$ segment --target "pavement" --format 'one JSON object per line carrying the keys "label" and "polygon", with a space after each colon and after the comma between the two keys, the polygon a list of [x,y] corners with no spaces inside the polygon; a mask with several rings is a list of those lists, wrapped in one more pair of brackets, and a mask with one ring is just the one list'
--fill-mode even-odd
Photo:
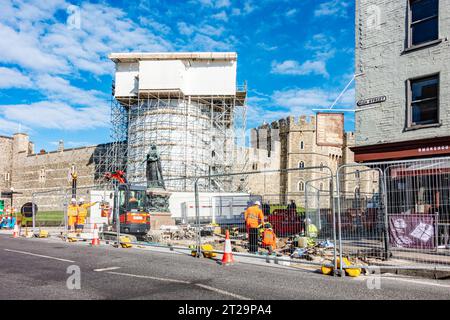
{"label": "pavement", "polygon": [[1,233],[0,238],[0,299],[111,299],[206,300],[264,300],[268,299],[299,300],[310,299],[391,300],[404,299],[411,300],[434,299],[450,299],[450,280],[427,280],[396,275],[370,276],[363,276],[356,278],[342,278],[326,276],[307,270],[295,270],[291,268],[269,264],[240,262],[230,266],[222,266],[214,260],[191,257],[188,253],[176,250],[172,252],[134,248],[129,249],[117,248],[108,245],[90,246],[85,243],[67,243],[58,239],[12,238],[10,234]]}

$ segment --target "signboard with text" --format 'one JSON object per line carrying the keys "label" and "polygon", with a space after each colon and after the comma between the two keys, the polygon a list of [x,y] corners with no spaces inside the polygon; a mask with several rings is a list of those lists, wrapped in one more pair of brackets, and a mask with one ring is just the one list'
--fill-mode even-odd
{"label": "signboard with text", "polygon": [[344,142],[344,113],[318,113],[316,117],[316,135],[317,145],[322,146],[342,146]]}
{"label": "signboard with text", "polygon": [[388,99],[387,98],[386,96],[380,96],[373,98],[360,100],[357,102],[357,106],[361,107],[384,102]]}
{"label": "signboard with text", "polygon": [[396,214],[394,215],[389,215],[389,242],[392,247],[401,248],[430,249],[436,248],[435,234],[436,226],[436,216],[428,214]]}

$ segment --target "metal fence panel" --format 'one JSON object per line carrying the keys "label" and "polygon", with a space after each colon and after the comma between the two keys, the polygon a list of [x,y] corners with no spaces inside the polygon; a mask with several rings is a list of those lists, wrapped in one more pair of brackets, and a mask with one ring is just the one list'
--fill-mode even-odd
{"label": "metal fence panel", "polygon": [[31,227],[35,231],[43,229],[57,234],[64,231],[66,223],[66,216],[64,203],[66,195],[63,189],[57,189],[40,192],[36,192],[32,194],[31,203],[35,204],[31,208],[31,212],[25,212],[22,216],[22,227]]}
{"label": "metal fence panel", "polygon": [[[270,256],[292,258],[319,265],[323,262],[323,258],[315,259],[314,254],[320,255],[317,250],[313,253],[307,248],[318,244],[319,240],[327,240],[326,234],[333,235],[332,210],[332,184],[330,184],[331,169],[323,167],[298,168],[283,170],[253,171],[249,172],[214,175],[199,178],[195,181],[215,179],[218,185],[225,185],[228,181],[233,181],[234,190],[216,191],[207,207],[211,209],[211,214],[205,219],[205,204],[202,200],[202,193],[197,186],[195,207],[200,230],[197,245],[199,255],[203,244],[208,244],[219,250],[223,250],[223,241],[225,230],[229,230],[232,241],[232,247],[234,252]],[[324,179],[325,188],[319,192],[319,198],[328,204],[319,210],[323,216],[317,217],[308,211],[309,221],[307,217],[308,196],[305,188],[308,182],[304,179],[307,171],[308,176],[329,177]],[[264,223],[254,228],[246,224],[245,211],[251,212],[251,208],[256,202],[260,202],[260,208],[264,216]],[[311,226],[319,225],[322,231],[317,234],[308,234],[308,221]],[[267,240],[274,234],[277,240],[275,244]],[[243,186],[238,181],[250,181],[249,185]],[[287,191],[280,180],[284,180],[289,187]],[[308,243],[308,236],[314,239],[315,244]],[[333,249],[329,251],[333,254]]]}
{"label": "metal fence panel", "polygon": [[351,264],[376,266],[381,265],[388,268],[450,268],[449,232],[450,228],[450,158],[430,158],[416,160],[369,163],[363,167],[357,164],[342,166],[338,171],[339,188],[338,207],[339,218],[338,225],[340,237],[340,256],[349,258]]}

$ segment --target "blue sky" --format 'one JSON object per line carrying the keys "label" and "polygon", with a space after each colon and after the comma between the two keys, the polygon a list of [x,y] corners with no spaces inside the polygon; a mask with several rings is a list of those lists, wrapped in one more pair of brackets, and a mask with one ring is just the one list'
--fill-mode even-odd
{"label": "blue sky", "polygon": [[[114,65],[106,58],[110,52],[147,51],[236,51],[238,55],[238,83],[248,82],[249,91],[248,108],[248,128],[291,115],[313,114],[312,109],[329,107],[354,74],[354,0],[185,0],[97,1],[53,0],[43,1],[21,0],[0,0],[0,135],[9,135],[20,130],[29,133],[37,149],[54,150],[59,139],[64,139],[66,148],[94,144],[109,141],[109,114],[110,96]],[[350,87],[335,108],[352,108],[354,104],[354,88]],[[354,122],[352,113],[346,113],[346,130],[353,130]]]}

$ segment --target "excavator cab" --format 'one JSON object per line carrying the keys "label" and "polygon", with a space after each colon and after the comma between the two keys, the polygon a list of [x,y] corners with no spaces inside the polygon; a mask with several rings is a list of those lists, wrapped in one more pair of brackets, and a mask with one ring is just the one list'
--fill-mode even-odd
{"label": "excavator cab", "polygon": [[[118,200],[114,202],[119,205],[120,228],[121,233],[131,234],[139,236],[147,234],[150,229],[150,215],[147,209],[147,196],[145,187],[128,185],[127,188],[119,188],[118,195]],[[115,216],[113,220],[114,226],[116,223]]]}

